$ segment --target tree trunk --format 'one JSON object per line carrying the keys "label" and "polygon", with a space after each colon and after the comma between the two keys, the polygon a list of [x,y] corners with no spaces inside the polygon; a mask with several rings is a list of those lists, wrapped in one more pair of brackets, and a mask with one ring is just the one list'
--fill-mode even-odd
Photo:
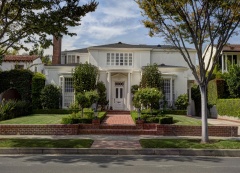
{"label": "tree trunk", "polygon": [[206,84],[202,84],[204,85],[200,86],[201,100],[201,110],[202,126],[202,136],[201,141],[202,143],[206,143],[209,142],[208,134],[208,130],[207,115],[207,92],[206,90],[207,86]]}

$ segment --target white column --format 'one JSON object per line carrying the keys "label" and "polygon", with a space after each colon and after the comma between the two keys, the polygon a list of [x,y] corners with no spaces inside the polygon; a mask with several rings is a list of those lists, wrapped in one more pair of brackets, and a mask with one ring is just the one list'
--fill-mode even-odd
{"label": "white column", "polygon": [[172,84],[172,80],[173,80],[171,76],[170,83],[170,96],[171,106],[173,103],[173,96],[172,98],[173,94],[172,87],[173,89]]}
{"label": "white column", "polygon": [[224,63],[225,63],[224,59],[224,55],[222,53],[221,59],[222,57],[222,74],[224,71]]}
{"label": "white column", "polygon": [[108,95],[109,105],[109,110],[111,105],[112,107],[111,100],[112,100],[111,97],[111,72],[108,72]]}
{"label": "white column", "polygon": [[131,110],[131,104],[130,106],[131,102],[131,96],[130,98],[131,94],[131,74],[129,71],[128,76],[128,87],[127,98],[128,102],[127,100],[128,107],[127,105],[128,110]]}

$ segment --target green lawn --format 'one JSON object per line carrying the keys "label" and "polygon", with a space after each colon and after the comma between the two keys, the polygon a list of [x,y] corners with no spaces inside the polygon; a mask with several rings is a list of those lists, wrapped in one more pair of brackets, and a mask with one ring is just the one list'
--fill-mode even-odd
{"label": "green lawn", "polygon": [[90,148],[93,142],[93,140],[89,139],[0,139],[0,146],[1,148],[6,147],[6,148],[23,147],[35,147],[52,148]]}
{"label": "green lawn", "polygon": [[142,139],[141,138],[140,143],[143,148],[185,148],[204,149],[240,149],[240,141],[234,140],[210,140],[210,143],[204,144],[200,143],[200,139]]}
{"label": "green lawn", "polygon": [[16,118],[10,120],[0,121],[0,124],[61,124],[62,117],[67,116],[66,114],[32,114],[32,115]]}
{"label": "green lawn", "polygon": [[197,126],[201,126],[201,119],[198,119],[194,118],[184,115],[170,115],[168,116],[172,116],[174,121],[174,125],[190,125]]}

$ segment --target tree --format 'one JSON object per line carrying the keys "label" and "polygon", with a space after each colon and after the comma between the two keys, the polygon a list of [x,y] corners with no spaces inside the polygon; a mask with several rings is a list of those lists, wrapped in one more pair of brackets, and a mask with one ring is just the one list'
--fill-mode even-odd
{"label": "tree", "polygon": [[76,92],[76,93],[80,92],[82,93],[87,91],[94,90],[96,87],[96,85],[98,78],[99,75],[98,74],[99,72],[97,67],[91,64],[86,62],[85,64],[80,64],[74,69],[73,74],[73,85]]}
{"label": "tree", "polygon": [[[208,137],[207,116],[207,96],[206,91],[209,79],[210,79],[214,68],[217,63],[223,47],[227,42],[231,36],[235,34],[236,29],[239,25],[240,19],[240,1],[238,0],[183,0],[136,0],[142,10],[142,14],[148,18],[142,22],[146,27],[150,29],[149,36],[163,36],[166,40],[168,42],[175,46],[187,63],[199,86],[201,94],[202,134],[202,142],[205,143],[209,141]],[[193,44],[196,50],[197,54],[199,69],[199,77],[197,74],[197,69],[190,57],[187,47],[187,44]],[[208,51],[211,58],[206,63],[206,52]],[[207,42],[208,44],[204,53],[203,47]],[[205,74],[209,71],[208,75]],[[215,51],[213,47],[216,47]],[[213,65],[211,66],[211,61]]]}
{"label": "tree", "polygon": [[29,51],[29,55],[38,55],[41,59],[43,64],[48,65],[50,65],[52,63],[50,59],[50,55],[44,55],[44,49],[37,44],[35,44],[31,47],[33,48]]}
{"label": "tree", "polygon": [[163,97],[163,96],[162,92],[157,89],[159,88],[150,88],[146,87],[148,88],[142,88],[135,92],[134,96],[133,103],[136,108],[139,108],[141,104],[142,105],[145,107],[150,107],[152,113],[152,109],[154,104],[158,104],[160,99],[164,98]]}
{"label": "tree", "polygon": [[86,96],[85,93],[80,93],[80,92],[76,94],[76,100],[79,105],[82,112],[82,118],[83,116],[83,110],[84,108],[89,106],[90,104],[89,100]]}
{"label": "tree", "polygon": [[158,66],[155,62],[155,64],[146,66],[143,69],[142,74],[142,78],[140,84],[141,88],[147,88],[145,87],[154,88],[158,88],[160,90],[162,89],[163,81],[161,76],[161,72],[158,70]]}
{"label": "tree", "polygon": [[96,87],[97,89],[97,91],[99,95],[98,103],[101,107],[101,110],[104,110],[106,105],[108,104],[108,102],[107,97],[105,84],[101,81],[99,82],[98,82]]}
{"label": "tree", "polygon": [[1,50],[0,53],[0,57],[3,57],[3,54],[10,48],[18,50],[22,48],[27,49],[22,43],[39,43],[45,48],[49,47],[52,43],[52,39],[49,39],[48,35],[53,35],[57,37],[57,38],[63,35],[68,35],[72,36],[77,34],[69,31],[69,27],[72,27],[80,25],[81,18],[87,14],[87,13],[95,11],[98,3],[93,0],[86,4],[80,5],[80,0],[38,0],[1,0],[0,5],[0,46]]}

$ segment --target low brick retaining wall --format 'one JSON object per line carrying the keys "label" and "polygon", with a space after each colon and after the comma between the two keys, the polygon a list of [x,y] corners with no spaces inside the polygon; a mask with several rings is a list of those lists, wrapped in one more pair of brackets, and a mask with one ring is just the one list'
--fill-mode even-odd
{"label": "low brick retaining wall", "polygon": [[[150,124],[146,124],[142,123],[135,126],[119,126],[121,125],[115,126],[104,126],[97,124],[87,124],[65,125],[0,125],[0,135],[68,135],[89,134],[118,134],[125,135],[129,134],[134,135],[152,135],[175,136],[201,136],[201,126],[188,126],[170,125]],[[209,136],[234,137],[238,137],[238,126],[208,126]]]}
{"label": "low brick retaining wall", "polygon": [[78,133],[78,131],[79,125],[0,125],[0,135],[77,135]]}
{"label": "low brick retaining wall", "polygon": [[[157,125],[157,135],[170,136],[201,136],[201,132],[202,128],[201,126],[188,126],[170,125]],[[237,137],[238,135],[238,127],[236,126],[208,126],[208,132],[209,136],[229,137]]]}

